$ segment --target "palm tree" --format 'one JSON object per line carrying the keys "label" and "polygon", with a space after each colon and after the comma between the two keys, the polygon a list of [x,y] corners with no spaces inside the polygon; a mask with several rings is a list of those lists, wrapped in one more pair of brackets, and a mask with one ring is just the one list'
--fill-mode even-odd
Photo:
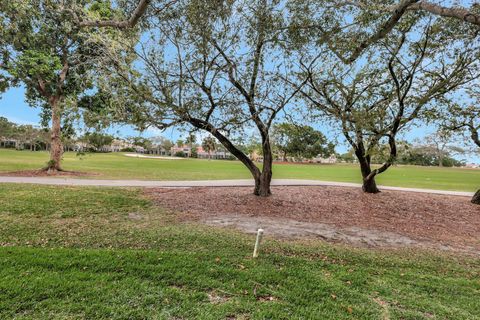
{"label": "palm tree", "polygon": [[202,142],[202,147],[209,155],[209,160],[211,160],[211,152],[216,150],[215,140],[214,138],[209,136],[210,137],[206,137]]}

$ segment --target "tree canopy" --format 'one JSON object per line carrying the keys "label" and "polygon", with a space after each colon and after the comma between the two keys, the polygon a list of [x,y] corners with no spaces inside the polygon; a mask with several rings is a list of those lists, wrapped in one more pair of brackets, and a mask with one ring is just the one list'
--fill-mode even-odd
{"label": "tree canopy", "polygon": [[301,159],[303,158],[310,159],[319,156],[324,157],[328,157],[335,153],[334,144],[327,141],[327,140],[323,133],[307,125],[299,125],[287,123],[282,123],[274,126],[273,140],[276,147],[282,154],[284,161],[288,161],[288,156]]}

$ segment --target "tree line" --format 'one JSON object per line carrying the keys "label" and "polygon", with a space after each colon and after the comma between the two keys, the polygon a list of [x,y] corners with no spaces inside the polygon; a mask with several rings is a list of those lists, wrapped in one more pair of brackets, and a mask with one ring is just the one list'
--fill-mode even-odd
{"label": "tree line", "polygon": [[[63,128],[62,143],[65,151],[90,152],[136,152],[140,150],[145,153],[197,158],[199,147],[209,154],[209,158],[214,158],[217,151],[225,153],[226,149],[210,135],[198,140],[194,133],[189,133],[185,138],[174,141],[162,136],[147,138],[139,136],[134,136],[123,138],[100,132],[88,132],[79,136],[72,128],[68,136]],[[333,156],[336,162],[354,163],[357,161],[353,149],[343,154],[336,153],[334,142],[328,140],[322,132],[307,125],[301,125],[284,122],[274,126],[272,133],[272,150],[275,160],[286,162],[313,162],[323,160]],[[398,156],[396,160],[396,164],[408,165],[458,167],[467,165],[465,161],[454,159],[453,155],[466,155],[469,151],[456,145],[456,141],[452,140],[450,135],[444,132],[440,132],[423,137],[423,141],[416,141],[412,143],[405,141],[398,141]],[[19,150],[28,150],[32,151],[49,150],[50,144],[50,134],[49,129],[30,125],[18,125],[0,116],[0,148],[13,148]],[[262,150],[261,143],[253,137],[244,137],[236,143],[252,160],[257,161],[262,157]],[[385,162],[389,155],[389,149],[387,144],[383,144],[372,152],[372,163],[378,164]],[[179,151],[172,153],[171,149],[176,145],[179,149],[186,146],[190,148],[189,152]],[[114,147],[115,140],[121,144]],[[222,158],[230,159],[230,155]]]}
{"label": "tree line", "polygon": [[[420,122],[437,124],[445,129],[466,135],[478,146],[479,10],[477,5],[447,7],[421,0],[380,1],[302,0],[289,1],[261,0],[192,0],[121,2],[113,7],[110,2],[86,0],[77,2],[30,0],[13,0],[0,5],[0,47],[2,51],[2,88],[21,83],[26,86],[28,100],[48,110],[52,125],[52,161],[49,170],[60,170],[61,118],[66,109],[76,109],[96,124],[127,123],[142,129],[153,127],[163,130],[173,126],[208,132],[248,168],[255,182],[254,194],[261,196],[271,195],[272,161],[272,127],[282,121],[328,124],[344,137],[353,150],[359,164],[365,192],[378,193],[375,179],[398,160],[398,136]],[[246,131],[254,134],[260,142],[263,158],[262,166],[257,166],[235,142]],[[387,145],[388,155],[380,166],[372,166],[372,154],[381,145]]]}

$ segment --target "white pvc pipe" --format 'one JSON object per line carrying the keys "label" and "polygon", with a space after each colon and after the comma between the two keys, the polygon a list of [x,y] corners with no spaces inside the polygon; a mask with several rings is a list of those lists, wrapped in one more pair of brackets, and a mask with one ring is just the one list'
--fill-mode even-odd
{"label": "white pvc pipe", "polygon": [[253,254],[253,258],[257,258],[259,254],[260,246],[264,231],[263,229],[258,229],[257,234],[254,250]]}

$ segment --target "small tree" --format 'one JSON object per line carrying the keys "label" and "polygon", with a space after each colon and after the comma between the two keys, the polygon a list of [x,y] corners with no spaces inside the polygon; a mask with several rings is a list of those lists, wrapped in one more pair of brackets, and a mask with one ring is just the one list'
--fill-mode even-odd
{"label": "small tree", "polygon": [[453,144],[451,131],[443,130],[439,130],[427,136],[426,136],[422,145],[424,149],[429,150],[434,156],[438,162],[438,166],[442,167],[446,164],[446,160],[450,160],[450,156],[454,154],[461,154],[466,152],[459,146]]}
{"label": "small tree", "polygon": [[183,147],[185,143],[185,141],[181,139],[178,139],[176,142],[176,146],[179,147]]}
{"label": "small tree", "polygon": [[[125,82],[125,88],[112,89],[107,85],[106,92],[129,96],[136,96],[134,103],[117,103],[126,107],[117,109],[123,119],[143,127],[154,126],[160,129],[181,125],[208,132],[245,165],[251,173],[255,182],[254,195],[267,196],[271,194],[270,188],[273,161],[270,129],[279,113],[290,105],[298,90],[285,85],[285,77],[292,75],[293,60],[284,59],[285,48],[280,41],[281,34],[286,29],[285,16],[282,12],[285,4],[269,0],[238,0],[219,3],[205,0],[178,1],[171,9],[168,17],[156,16],[148,21],[152,28],[136,48],[135,52],[144,67],[139,77],[122,69],[122,57],[117,56],[116,74]],[[261,143],[264,164],[259,168],[235,143],[232,137],[240,135],[241,130],[247,129],[255,131]],[[294,51],[287,54],[294,55]]]}
{"label": "small tree", "polygon": [[[63,152],[61,127],[66,98],[70,97],[75,101],[80,94],[93,88],[94,71],[100,59],[104,59],[103,48],[104,41],[97,41],[99,37],[114,39],[119,35],[111,30],[106,32],[91,28],[85,29],[86,25],[79,24],[78,17],[96,18],[96,22],[92,22],[91,26],[98,26],[98,20],[120,17],[120,13],[112,9],[108,3],[89,0],[81,0],[66,10],[63,2],[55,1],[12,0],[0,2],[0,54],[4,57],[0,67],[3,77],[7,74],[12,85],[22,83],[26,88],[26,96],[30,105],[43,107],[48,118],[51,122],[51,137],[50,160],[46,169],[50,172],[62,170],[60,164]],[[0,78],[0,90],[4,87]]]}
{"label": "small tree", "polygon": [[134,137],[129,137],[128,140],[132,145],[143,148],[144,150],[148,150],[152,149],[152,142],[150,139],[138,136]]}
{"label": "small tree", "polygon": [[190,150],[191,150],[190,155],[191,158],[198,158],[198,151],[196,146],[192,146]]}
{"label": "small tree", "polygon": [[170,140],[162,136],[157,136],[159,137],[155,137],[151,138],[152,143],[159,149],[164,151],[165,152],[170,152],[171,149],[174,145],[174,143]]}
{"label": "small tree", "polygon": [[196,135],[192,132],[187,136],[186,140],[185,140],[187,144],[189,144],[191,152],[190,151],[190,156],[194,158],[196,158],[198,154],[197,155],[196,148],[195,149],[195,157],[194,154],[194,145],[196,142]]}
{"label": "small tree", "polygon": [[6,118],[4,117],[0,117],[0,141],[3,142],[5,141],[13,138],[17,129],[17,126]]}
{"label": "small tree", "polygon": [[100,151],[102,147],[109,145],[113,142],[114,138],[113,136],[105,134],[94,132],[92,133],[86,133],[84,136],[83,140],[85,141],[92,147],[97,151]]}
{"label": "small tree", "polygon": [[[456,103],[449,104],[442,116],[443,121],[442,126],[445,130],[451,130],[452,132],[470,137],[470,140],[480,149],[480,90],[477,85],[470,88],[467,92],[470,97],[469,101],[463,105]],[[480,189],[475,194],[471,201],[475,204],[480,204]]]}
{"label": "small tree", "polygon": [[[376,176],[386,171],[395,162],[397,155],[396,140],[398,133],[405,129],[409,123],[425,115],[426,107],[433,101],[441,101],[445,94],[470,81],[478,75],[474,50],[466,49],[462,55],[457,54],[460,49],[454,47],[440,52],[437,46],[430,43],[438,34],[434,33],[435,28],[427,24],[419,41],[407,23],[388,41],[384,41],[383,49],[371,50],[368,58],[353,65],[343,65],[334,54],[328,53],[324,56],[316,56],[315,60],[332,61],[330,66],[322,65],[322,71],[316,71],[311,67],[306,67],[305,71],[308,75],[308,90],[302,90],[303,95],[311,106],[338,125],[345,138],[352,147],[359,162],[363,181],[363,190],[368,193],[379,192],[375,180]],[[390,151],[388,159],[378,168],[371,168],[372,153],[384,140],[388,143]]]}
{"label": "small tree", "polygon": [[209,160],[211,160],[211,153],[216,151],[216,145],[215,140],[213,137],[209,136],[205,138],[204,138],[202,142],[202,147],[209,155]]}
{"label": "small tree", "polygon": [[298,158],[305,158],[310,159],[319,155],[323,157],[327,157],[335,153],[333,144],[328,142],[325,136],[321,132],[316,130],[310,126],[302,125],[298,125],[287,123],[283,123],[278,125],[274,126],[273,137],[275,145],[282,154],[284,161],[287,161],[287,156],[289,155]]}

